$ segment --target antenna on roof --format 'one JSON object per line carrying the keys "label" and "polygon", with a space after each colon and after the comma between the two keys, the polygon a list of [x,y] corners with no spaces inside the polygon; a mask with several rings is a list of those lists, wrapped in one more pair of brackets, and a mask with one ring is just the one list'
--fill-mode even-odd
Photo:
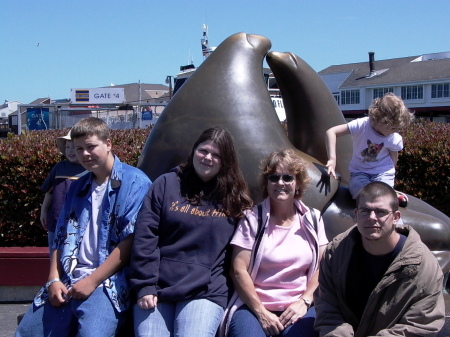
{"label": "antenna on roof", "polygon": [[209,46],[208,33],[208,26],[205,24],[202,25],[202,30],[203,32],[201,41],[202,51],[203,56],[204,60],[214,51],[216,47],[211,47]]}

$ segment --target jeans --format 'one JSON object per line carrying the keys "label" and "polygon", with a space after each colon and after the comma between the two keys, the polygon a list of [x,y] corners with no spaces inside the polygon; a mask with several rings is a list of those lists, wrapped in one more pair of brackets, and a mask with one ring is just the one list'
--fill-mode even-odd
{"label": "jeans", "polygon": [[198,299],[179,302],[164,302],[158,303],[156,308],[150,309],[142,309],[135,305],[134,308],[134,328],[136,337],[140,336],[155,337],[155,336],[162,337],[214,337],[224,312],[223,308],[217,304],[206,299]]}
{"label": "jeans", "polygon": [[[245,305],[238,308],[231,319],[229,331],[229,337],[267,337],[263,329],[253,312]],[[311,307],[303,317],[293,325],[288,327],[277,336],[284,337],[315,337],[320,335],[314,330],[314,323],[316,315],[315,308]]]}
{"label": "jeans", "polygon": [[67,336],[94,337],[107,337],[115,335],[125,316],[125,312],[119,313],[116,311],[105,291],[104,287],[99,287],[85,300],[80,300],[70,299],[67,303],[60,307],[54,307],[47,301],[44,306],[38,307],[32,304],[16,330],[15,337],[32,337],[54,336],[63,337]]}
{"label": "jeans", "polygon": [[388,174],[384,173],[376,174],[370,174],[362,172],[354,172],[350,174],[349,190],[351,194],[353,199],[355,199],[363,187],[367,185],[371,182],[378,181],[384,182],[392,187],[394,186],[395,174]]}

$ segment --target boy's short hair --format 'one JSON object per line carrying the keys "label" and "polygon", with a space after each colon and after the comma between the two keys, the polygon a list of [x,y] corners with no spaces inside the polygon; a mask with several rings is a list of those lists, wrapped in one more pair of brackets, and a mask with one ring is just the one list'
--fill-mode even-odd
{"label": "boy's short hair", "polygon": [[87,136],[91,136],[96,135],[101,141],[105,141],[110,138],[110,130],[107,124],[102,120],[98,118],[94,117],[89,117],[81,120],[75,124],[75,125],[71,130],[71,136],[72,140],[75,139]]}
{"label": "boy's short hair", "polygon": [[363,187],[359,193],[356,199],[356,207],[359,208],[361,199],[363,199],[371,201],[379,197],[385,197],[389,198],[389,205],[393,211],[397,211],[399,207],[399,203],[397,195],[394,189],[389,185],[383,182],[378,181],[374,181]]}
{"label": "boy's short hair", "polygon": [[406,106],[401,98],[397,96],[392,93],[387,93],[381,98],[377,98],[374,100],[369,108],[368,113],[369,117],[371,120],[381,124],[387,124],[393,126],[397,126],[400,128],[406,127],[411,123],[414,118],[414,114],[410,112]]}

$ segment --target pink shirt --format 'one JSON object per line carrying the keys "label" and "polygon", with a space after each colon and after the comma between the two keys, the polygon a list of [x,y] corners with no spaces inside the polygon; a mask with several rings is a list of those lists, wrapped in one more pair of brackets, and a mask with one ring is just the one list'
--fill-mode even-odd
{"label": "pink shirt", "polygon": [[[262,255],[262,259],[254,281],[255,289],[259,297],[265,308],[271,311],[283,311],[291,304],[297,301],[307,288],[307,279],[308,271],[313,261],[312,251],[299,217],[304,218],[297,213],[293,223],[290,227],[285,227],[277,226],[269,222],[267,232],[267,237],[264,247],[260,247]],[[247,227],[239,226],[230,244],[246,249],[251,250],[255,239]],[[324,231],[319,231],[319,245],[325,245],[328,241],[326,237]]]}

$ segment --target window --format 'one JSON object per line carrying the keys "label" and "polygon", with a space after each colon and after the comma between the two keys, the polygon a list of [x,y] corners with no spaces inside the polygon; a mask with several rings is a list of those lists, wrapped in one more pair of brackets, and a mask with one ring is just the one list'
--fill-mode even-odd
{"label": "window", "polygon": [[341,103],[342,105],[351,104],[359,104],[360,102],[360,95],[359,90],[343,90],[345,91],[341,91]]}
{"label": "window", "polygon": [[338,105],[340,105],[340,97],[339,93],[333,93],[333,95]]}
{"label": "window", "polygon": [[373,91],[373,99],[380,98],[382,98],[385,94],[390,92],[392,93],[394,92],[394,88],[392,87],[389,87],[385,88],[374,88]]}
{"label": "window", "polygon": [[450,83],[445,83],[443,84],[434,84],[432,85],[431,98],[435,98],[450,97]]}
{"label": "window", "polygon": [[407,100],[412,100],[423,99],[423,86],[403,86],[405,87],[401,87],[401,95],[402,99]]}

